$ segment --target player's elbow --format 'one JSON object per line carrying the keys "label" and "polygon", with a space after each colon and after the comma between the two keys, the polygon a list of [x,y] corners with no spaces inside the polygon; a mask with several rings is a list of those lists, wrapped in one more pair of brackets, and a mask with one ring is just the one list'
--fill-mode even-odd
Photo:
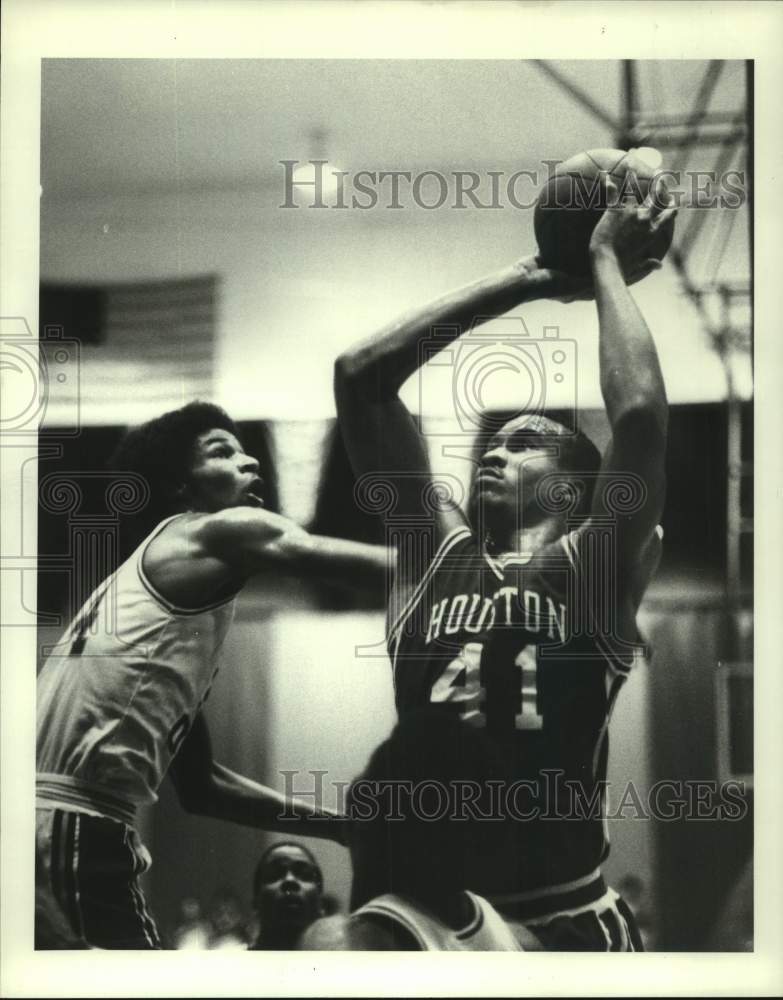
{"label": "player's elbow", "polygon": [[362,345],[344,351],[337,359],[334,368],[334,391],[338,409],[355,401],[366,403],[371,402],[378,402],[396,395],[398,387],[389,379],[388,374],[378,362],[371,349]]}
{"label": "player's elbow", "polygon": [[188,814],[209,816],[214,814],[215,786],[213,774],[194,767],[185,768],[180,761],[179,766],[171,772],[171,776],[180,806]]}
{"label": "player's elbow", "polygon": [[354,353],[349,350],[339,355],[334,365],[333,382],[334,394],[338,415],[348,407],[353,399],[357,397],[360,384],[360,376]]}
{"label": "player's elbow", "polygon": [[186,781],[174,780],[175,788],[179,805],[186,813],[193,814],[198,814],[199,810],[198,805],[199,801],[199,797],[197,792],[191,783]]}
{"label": "player's elbow", "polygon": [[342,352],[336,360],[334,368],[334,380],[336,386],[349,390],[355,390],[375,378],[375,366],[366,348],[362,345],[356,345]]}
{"label": "player's elbow", "polygon": [[352,348],[343,352],[337,357],[334,367],[334,380],[336,385],[350,385],[361,373],[361,366],[357,357],[357,351]]}
{"label": "player's elbow", "polygon": [[283,533],[270,551],[270,557],[275,558],[277,562],[292,572],[307,572],[314,558],[319,553],[319,545],[316,537],[301,529],[295,529]]}
{"label": "player's elbow", "polygon": [[665,448],[668,420],[668,412],[666,400],[655,393],[643,391],[625,400],[612,411],[611,420],[613,440],[617,445],[649,453]]}
{"label": "player's elbow", "polygon": [[205,784],[191,787],[178,792],[179,803],[183,810],[190,815],[215,816],[215,798],[212,789]]}
{"label": "player's elbow", "polygon": [[621,423],[648,423],[651,419],[665,430],[668,407],[664,382],[657,364],[629,368],[627,364],[607,367],[601,374],[601,389],[609,419],[614,430]]}

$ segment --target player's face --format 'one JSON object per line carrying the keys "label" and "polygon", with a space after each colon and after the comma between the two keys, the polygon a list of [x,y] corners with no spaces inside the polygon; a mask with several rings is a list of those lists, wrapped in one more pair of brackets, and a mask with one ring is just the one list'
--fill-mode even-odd
{"label": "player's face", "polygon": [[269,856],[263,869],[256,899],[256,905],[262,924],[306,927],[320,915],[321,893],[319,874],[304,851],[293,845],[282,845]]}
{"label": "player's face", "polygon": [[263,507],[263,481],[258,474],[259,464],[256,459],[246,454],[237,438],[227,430],[217,428],[206,431],[197,437],[194,447],[194,457],[186,487],[186,498],[194,510],[213,512],[230,507],[243,506]]}
{"label": "player's face", "polygon": [[490,515],[496,510],[510,515],[529,508],[535,502],[537,485],[542,476],[560,471],[555,445],[557,425],[537,417],[520,417],[506,424],[493,436],[481,457],[473,485],[473,499]]}

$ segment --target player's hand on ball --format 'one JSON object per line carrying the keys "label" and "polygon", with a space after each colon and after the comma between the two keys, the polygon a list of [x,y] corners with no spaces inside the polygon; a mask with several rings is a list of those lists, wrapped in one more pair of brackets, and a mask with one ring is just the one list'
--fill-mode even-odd
{"label": "player's hand on ball", "polygon": [[639,263],[630,270],[624,268],[624,273],[626,285],[631,285],[636,283],[655,271],[660,270],[663,266],[661,261],[655,258],[649,258]]}
{"label": "player's hand on ball", "polygon": [[677,210],[672,197],[662,182],[651,186],[647,196],[640,204],[632,200],[621,201],[618,189],[609,177],[605,175],[604,180],[607,208],[593,232],[590,242],[590,252],[592,256],[607,250],[615,254],[621,265],[628,285],[638,281],[660,267],[660,261],[650,256],[650,247],[660,228],[673,218]]}
{"label": "player's hand on ball", "polygon": [[590,276],[574,275],[561,270],[542,266],[539,256],[535,255],[523,259],[516,265],[520,271],[535,281],[540,286],[539,297],[569,303],[576,301],[588,301],[594,298],[593,282]]}
{"label": "player's hand on ball", "polygon": [[589,277],[573,275],[556,269],[542,268],[541,273],[547,277],[547,293],[545,297],[568,304],[577,301],[591,301],[594,297],[594,290],[592,281]]}

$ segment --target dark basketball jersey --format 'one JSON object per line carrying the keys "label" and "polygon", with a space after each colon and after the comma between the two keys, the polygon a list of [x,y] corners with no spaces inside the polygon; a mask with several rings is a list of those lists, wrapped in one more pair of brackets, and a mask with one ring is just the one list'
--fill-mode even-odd
{"label": "dark basketball jersey", "polygon": [[508,765],[508,779],[498,791],[497,809],[513,823],[514,858],[483,858],[471,887],[497,903],[524,904],[522,913],[531,916],[562,906],[580,906],[606,891],[598,867],[608,851],[604,811],[609,719],[616,696],[630,669],[637,647],[619,639],[601,604],[610,605],[612,577],[601,561],[608,558],[600,536],[573,531],[528,558],[506,556],[501,563],[488,556],[468,527],[456,529],[443,542],[411,598],[387,633],[399,715],[433,704],[458,715],[468,724],[484,728],[499,746]]}

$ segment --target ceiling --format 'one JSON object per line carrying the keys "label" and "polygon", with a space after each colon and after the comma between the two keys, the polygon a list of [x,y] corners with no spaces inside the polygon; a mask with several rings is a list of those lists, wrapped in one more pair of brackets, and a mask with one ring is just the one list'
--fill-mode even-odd
{"label": "ceiling", "polygon": [[[528,61],[494,60],[74,60],[47,59],[43,62],[41,179],[45,198],[59,198],[131,191],[264,185],[280,177],[280,159],[303,159],[323,153],[342,169],[514,169],[540,164],[542,158],[566,158],[578,150],[614,144],[613,131]],[[672,61],[637,63],[643,107],[680,113],[689,111],[706,63]],[[556,62],[555,67],[612,115],[619,118],[621,73],[619,62]],[[744,66],[739,62],[725,64],[709,109],[734,111],[744,101]]]}

